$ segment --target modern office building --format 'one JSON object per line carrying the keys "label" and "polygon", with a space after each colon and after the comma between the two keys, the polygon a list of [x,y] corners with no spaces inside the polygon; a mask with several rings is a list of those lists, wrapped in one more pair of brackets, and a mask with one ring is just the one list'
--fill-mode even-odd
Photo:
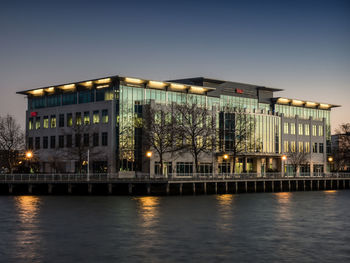
{"label": "modern office building", "polygon": [[[26,114],[26,133],[27,147],[33,150],[43,172],[77,172],[79,164],[82,160],[90,160],[89,171],[118,173],[133,176],[139,172],[155,174],[159,173],[159,156],[153,151],[152,156],[146,156],[146,151],[142,139],[142,129],[139,124],[146,106],[153,105],[181,104],[191,99],[197,103],[210,109],[216,119],[217,134],[219,143],[212,154],[204,153],[200,156],[200,172],[209,175],[215,173],[231,173],[235,164],[235,173],[246,172],[264,173],[275,171],[290,171],[292,167],[288,159],[282,161],[282,156],[294,152],[307,152],[308,160],[300,166],[300,172],[326,172],[327,162],[327,153],[330,149],[330,110],[338,105],[278,97],[273,94],[283,90],[260,86],[200,77],[167,81],[157,81],[118,76],[100,78],[17,92],[28,97],[28,106]],[[226,113],[226,108],[237,108],[244,109],[244,114],[248,114],[254,123],[254,131],[247,142],[254,146],[240,152],[233,163],[232,145],[230,141],[234,140],[232,125],[235,121],[235,114]],[[183,152],[175,157],[171,154],[165,155],[163,173],[175,176],[194,173],[194,159],[189,153]]]}

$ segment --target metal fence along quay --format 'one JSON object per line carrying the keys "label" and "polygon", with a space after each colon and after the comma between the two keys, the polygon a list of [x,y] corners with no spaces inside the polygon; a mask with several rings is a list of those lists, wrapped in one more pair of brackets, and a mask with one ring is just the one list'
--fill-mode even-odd
{"label": "metal fence along quay", "polygon": [[291,174],[273,173],[259,174],[253,173],[231,174],[219,174],[215,175],[201,174],[194,174],[160,175],[140,174],[136,174],[136,176],[130,177],[125,177],[118,174],[41,174],[0,174],[0,182],[21,182],[25,183],[32,182],[104,182],[167,182],[175,181],[178,182],[199,181],[229,181],[262,180],[299,180],[335,179],[350,178],[350,173],[339,173]]}

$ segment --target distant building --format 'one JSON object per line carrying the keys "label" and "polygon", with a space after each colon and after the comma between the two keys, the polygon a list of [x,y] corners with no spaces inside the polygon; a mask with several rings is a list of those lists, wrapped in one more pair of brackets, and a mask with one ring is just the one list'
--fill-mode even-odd
{"label": "distant building", "polygon": [[332,162],[334,162],[333,167],[337,168],[341,171],[349,171],[350,169],[350,133],[345,133],[341,134],[336,134],[331,136],[332,152]]}
{"label": "distant building", "polygon": [[[259,143],[259,148],[240,153],[236,161],[236,172],[253,172],[261,174],[271,171],[281,171],[285,165],[285,171],[292,169],[287,159],[284,165],[280,157],[290,151],[302,151],[310,154],[309,161],[301,167],[301,172],[325,172],[327,165],[327,155],[331,146],[330,111],[335,105],[273,96],[274,92],[282,90],[272,88],[201,77],[168,81],[157,81],[116,76],[57,85],[18,92],[28,97],[28,105],[26,116],[26,129],[27,147],[34,150],[40,161],[43,172],[51,172],[55,166],[51,162],[59,162],[62,172],[77,172],[76,154],[71,154],[69,158],[61,156],[57,153],[77,146],[83,135],[90,152],[90,168],[92,172],[121,172],[133,176],[135,172],[156,173],[159,168],[159,160],[155,153],[151,158],[146,157],[140,138],[140,129],[135,124],[136,120],[141,117],[144,105],[158,104],[179,103],[195,97],[198,102],[216,112],[218,133],[223,134],[222,141],[213,158],[205,154],[200,159],[201,171],[206,174],[232,172],[232,159],[224,160],[222,155],[231,153],[229,140],[234,136],[230,130],[228,116],[225,112],[225,106],[241,107],[253,117],[256,129],[251,140]],[[191,174],[193,170],[193,160],[190,154],[184,153],[175,160],[167,157],[164,169],[164,174]],[[83,134],[76,136],[72,127],[86,123],[91,128]],[[127,126],[132,128],[127,136],[121,132]],[[128,145],[128,150],[121,146]]]}

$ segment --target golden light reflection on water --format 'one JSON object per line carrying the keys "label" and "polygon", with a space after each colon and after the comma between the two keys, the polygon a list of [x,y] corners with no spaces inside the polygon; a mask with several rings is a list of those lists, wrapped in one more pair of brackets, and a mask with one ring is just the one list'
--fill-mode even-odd
{"label": "golden light reflection on water", "polygon": [[39,256],[40,254],[41,240],[40,229],[40,225],[38,221],[38,214],[40,210],[40,201],[39,197],[33,196],[16,196],[15,199],[15,204],[19,221],[14,234],[16,238],[16,243],[17,251],[20,251],[17,256],[22,259],[27,261],[31,261],[40,262]]}
{"label": "golden light reflection on water", "polygon": [[40,202],[39,198],[35,196],[19,196],[15,197],[15,202],[18,212],[19,217],[22,223],[32,223],[32,221],[36,216],[38,212],[39,208]]}
{"label": "golden light reflection on water", "polygon": [[158,221],[158,215],[159,197],[149,196],[146,196],[142,197],[138,197],[136,198],[138,210],[137,211],[138,213],[141,217],[143,221],[142,227],[150,228],[154,226]]}
{"label": "golden light reflection on water", "polygon": [[233,215],[233,209],[234,195],[230,194],[225,194],[221,195],[216,195],[216,198],[218,206],[219,220],[217,220],[217,227],[223,231],[230,231],[232,227]]}
{"label": "golden light reflection on water", "polygon": [[277,210],[278,212],[279,218],[284,221],[287,220],[291,219],[291,209],[290,205],[291,203],[291,199],[292,193],[288,192],[281,192],[279,193],[275,193],[274,195],[277,199],[279,206]]}
{"label": "golden light reflection on water", "polygon": [[339,192],[336,190],[325,190],[324,193],[329,194],[333,194]]}

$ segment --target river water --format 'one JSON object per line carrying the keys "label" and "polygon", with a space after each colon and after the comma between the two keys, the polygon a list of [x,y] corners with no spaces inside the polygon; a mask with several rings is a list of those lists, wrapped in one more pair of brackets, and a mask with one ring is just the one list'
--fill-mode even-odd
{"label": "river water", "polygon": [[350,262],[350,190],[334,191],[243,194],[236,195],[180,196],[158,197],[93,196],[0,196],[0,262],[335,262]]}

